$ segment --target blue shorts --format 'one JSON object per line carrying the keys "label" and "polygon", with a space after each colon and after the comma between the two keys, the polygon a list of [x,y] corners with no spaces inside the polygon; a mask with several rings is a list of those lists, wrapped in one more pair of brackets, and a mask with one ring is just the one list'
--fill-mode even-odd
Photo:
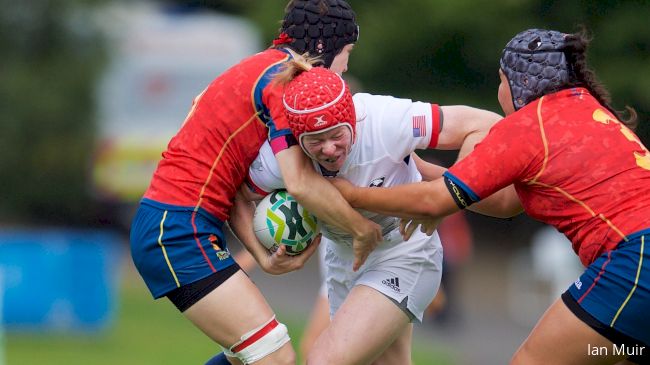
{"label": "blue shorts", "polygon": [[[650,228],[628,236],[628,241],[620,243],[614,250],[604,253],[590,265],[586,269],[579,279],[571,286],[563,296],[564,301],[574,313],[593,328],[615,343],[621,338],[646,346],[650,345],[650,316],[648,312],[650,308]],[[594,325],[581,314],[582,310],[599,322]]]}
{"label": "blue shorts", "polygon": [[194,213],[194,207],[183,207],[164,204],[143,198],[132,223],[130,236],[132,260],[155,299],[160,298],[176,288],[195,282],[236,263],[227,249],[222,228],[223,222],[201,209]]}

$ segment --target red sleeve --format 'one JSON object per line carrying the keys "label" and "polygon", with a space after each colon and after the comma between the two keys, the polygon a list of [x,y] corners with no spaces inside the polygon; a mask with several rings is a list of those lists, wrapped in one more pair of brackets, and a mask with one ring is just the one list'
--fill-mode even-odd
{"label": "red sleeve", "polygon": [[262,100],[267,108],[270,116],[267,126],[269,129],[269,139],[272,149],[275,154],[297,143],[289,127],[285,113],[285,109],[282,101],[283,91],[283,86],[270,82],[264,89]]}
{"label": "red sleeve", "polygon": [[449,169],[449,173],[465,185],[481,199],[486,197],[513,183],[521,182],[533,177],[541,168],[544,158],[544,149],[539,127],[535,121],[525,116],[513,114],[494,125],[485,139],[475,146],[474,150],[464,158]]}

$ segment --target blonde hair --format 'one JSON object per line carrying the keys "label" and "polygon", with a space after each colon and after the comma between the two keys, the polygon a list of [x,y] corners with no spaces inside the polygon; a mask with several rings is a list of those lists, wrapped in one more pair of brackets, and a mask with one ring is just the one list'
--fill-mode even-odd
{"label": "blonde hair", "polygon": [[300,55],[290,51],[293,57],[283,65],[281,71],[276,74],[273,79],[273,82],[281,85],[286,85],[303,72],[311,70],[317,64],[323,61],[318,57],[310,57],[308,52]]}

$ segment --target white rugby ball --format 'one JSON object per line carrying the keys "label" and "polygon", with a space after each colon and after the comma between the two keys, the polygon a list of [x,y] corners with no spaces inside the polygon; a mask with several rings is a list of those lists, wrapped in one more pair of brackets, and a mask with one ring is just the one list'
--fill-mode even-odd
{"label": "white rugby ball", "polygon": [[307,248],[320,231],[320,226],[317,218],[305,209],[285,190],[276,190],[262,199],[257,205],[254,217],[253,228],[256,236],[261,243],[270,251],[275,252],[281,243],[285,245],[287,254],[292,255],[297,255]]}

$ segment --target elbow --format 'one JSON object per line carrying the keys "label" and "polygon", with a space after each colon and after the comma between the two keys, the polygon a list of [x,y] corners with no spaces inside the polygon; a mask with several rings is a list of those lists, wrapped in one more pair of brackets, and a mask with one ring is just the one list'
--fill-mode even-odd
{"label": "elbow", "polygon": [[522,213],[523,209],[520,205],[516,204],[510,204],[507,202],[493,199],[485,202],[480,202],[470,207],[469,210],[487,216],[503,219],[507,219],[512,218]]}

